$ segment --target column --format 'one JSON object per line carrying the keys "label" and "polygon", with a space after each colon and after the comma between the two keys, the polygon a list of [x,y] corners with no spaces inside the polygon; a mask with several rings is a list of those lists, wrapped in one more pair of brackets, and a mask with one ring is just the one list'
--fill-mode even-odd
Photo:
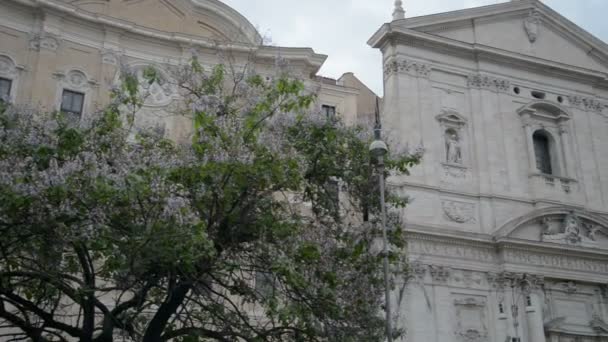
{"label": "column", "polygon": [[538,173],[536,165],[536,160],[534,148],[533,136],[534,132],[533,132],[530,120],[530,113],[524,113],[522,117],[523,119],[527,145],[528,157],[529,167],[530,173]]}
{"label": "column", "polygon": [[535,293],[530,293],[526,298],[526,315],[528,330],[528,338],[529,342],[546,342],[544,330],[544,326],[542,314],[542,311],[539,304],[539,296]]}
{"label": "column", "polygon": [[559,123],[560,142],[562,153],[562,160],[563,160],[562,164],[564,168],[565,177],[574,179],[576,175],[574,168],[574,164],[571,156],[570,139],[568,131],[566,122],[563,121]]}

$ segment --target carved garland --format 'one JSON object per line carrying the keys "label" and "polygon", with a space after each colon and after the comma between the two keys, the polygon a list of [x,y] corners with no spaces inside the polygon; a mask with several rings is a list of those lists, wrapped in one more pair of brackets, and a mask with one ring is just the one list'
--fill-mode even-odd
{"label": "carved garland", "polygon": [[475,212],[476,206],[472,203],[463,202],[447,200],[442,200],[442,207],[445,217],[450,220],[461,224],[470,223],[476,223]]}
{"label": "carved garland", "polygon": [[59,47],[61,43],[61,39],[57,36],[52,34],[47,33],[43,33],[35,34],[30,37],[29,45],[30,49],[38,51],[43,50],[56,51]]}
{"label": "carved garland", "polygon": [[499,78],[492,76],[481,74],[472,74],[467,77],[467,82],[469,87],[473,88],[488,89],[494,91],[507,91],[511,88],[511,84],[509,80]]}
{"label": "carved garland", "polygon": [[396,60],[388,62],[384,65],[384,74],[385,78],[390,76],[394,74],[402,73],[411,75],[417,77],[428,78],[430,75],[431,69],[430,65],[419,62],[409,61],[404,59],[402,60]]}
{"label": "carved garland", "polygon": [[576,95],[568,96],[568,100],[571,106],[587,111],[598,112],[602,112],[604,105],[603,103],[593,98],[589,98]]}

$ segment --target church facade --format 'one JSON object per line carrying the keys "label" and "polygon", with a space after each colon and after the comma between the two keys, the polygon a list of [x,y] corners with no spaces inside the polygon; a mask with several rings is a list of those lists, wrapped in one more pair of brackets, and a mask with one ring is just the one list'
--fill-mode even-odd
{"label": "church facade", "polygon": [[408,235],[411,275],[393,292],[396,324],[407,331],[407,341],[512,342],[583,342],[608,341],[608,153],[608,46],[537,0],[517,0],[489,6],[405,19],[401,1],[397,1],[393,21],[382,26],[368,42],[383,53],[385,87],[383,124],[393,150],[421,146],[425,149],[424,162],[407,177],[392,177],[391,184],[410,197],[413,203],[402,213]]}

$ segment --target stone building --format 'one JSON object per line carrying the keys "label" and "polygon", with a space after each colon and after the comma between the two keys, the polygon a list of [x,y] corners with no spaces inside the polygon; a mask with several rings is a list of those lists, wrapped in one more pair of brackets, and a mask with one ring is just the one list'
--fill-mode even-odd
{"label": "stone building", "polygon": [[269,78],[275,75],[278,67],[287,68],[292,75],[304,79],[310,90],[318,93],[317,109],[342,116],[346,122],[353,123],[371,113],[359,111],[371,107],[360,101],[375,103],[375,94],[360,84],[352,74],[344,75],[351,82],[347,85],[341,80],[321,81],[315,76],[328,56],[316,53],[310,48],[295,48],[264,45],[262,38],[251,23],[236,11],[218,0],[145,0],[141,1],[103,0],[4,0],[0,2],[0,97],[18,104],[34,105],[48,111],[59,110],[74,114],[83,121],[96,110],[109,102],[110,89],[117,84],[120,70],[125,66],[139,72],[149,65],[160,71],[161,81],[151,85],[144,107],[135,120],[141,125],[155,124],[163,127],[168,137],[179,140],[189,135],[191,125],[189,119],[162,115],[178,96],[169,71],[172,67],[188,62],[195,54],[203,66],[210,67],[229,60],[237,67],[252,63],[256,72]]}
{"label": "stone building", "polygon": [[384,67],[384,98],[383,123],[394,149],[423,145],[426,152],[423,163],[408,177],[393,177],[391,184],[414,199],[404,214],[409,240],[409,251],[412,271],[408,283],[399,285],[394,294],[398,325],[407,329],[407,341],[518,342],[575,342],[608,341],[608,169],[608,46],[538,0],[517,0],[489,6],[405,19],[401,1],[397,1],[392,22],[383,25],[369,40],[369,45],[382,51]]}

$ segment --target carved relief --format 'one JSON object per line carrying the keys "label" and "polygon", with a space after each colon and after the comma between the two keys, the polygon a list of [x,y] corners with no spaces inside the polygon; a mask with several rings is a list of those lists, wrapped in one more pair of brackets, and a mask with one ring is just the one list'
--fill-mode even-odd
{"label": "carved relief", "polygon": [[549,267],[568,270],[586,272],[596,272],[606,274],[608,274],[608,264],[604,261],[564,255],[560,255],[537,253],[530,251],[510,250],[506,250],[503,254],[506,263],[508,262],[524,264],[532,266],[533,265],[544,267]]}
{"label": "carved relief", "polygon": [[561,222],[554,217],[543,217],[541,220],[541,225],[543,226],[542,241],[589,247],[597,247],[597,235],[599,234],[600,228],[592,223],[588,222],[585,222],[574,213],[572,212],[564,217]]}
{"label": "carved relief", "polygon": [[414,254],[444,256],[474,260],[483,260],[489,262],[496,262],[496,255],[494,247],[490,245],[484,247],[472,244],[454,244],[423,240],[417,240],[414,236],[410,236],[409,250]]}
{"label": "carved relief", "polygon": [[561,287],[564,291],[565,292],[570,295],[574,294],[578,291],[577,286],[575,282],[569,281],[570,282],[565,282],[561,284]]}
{"label": "carved relief", "polygon": [[470,296],[472,297],[464,297],[455,299],[454,302],[456,313],[456,324],[455,335],[460,341],[467,342],[481,342],[488,341],[488,331],[486,321],[486,302],[485,298]]}
{"label": "carved relief", "polygon": [[54,77],[60,81],[62,88],[67,87],[71,89],[76,90],[82,91],[94,86],[98,85],[96,81],[88,78],[84,73],[78,70],[71,70],[66,73],[60,72],[54,73]]}
{"label": "carved relief", "polygon": [[468,270],[461,271],[455,272],[452,277],[455,284],[461,285],[467,288],[481,287],[483,280],[482,275],[478,273]]}
{"label": "carved relief", "polygon": [[120,54],[118,51],[110,50],[104,50],[101,55],[102,55],[102,63],[105,64],[114,65],[118,65],[119,61]]}
{"label": "carved relief", "polygon": [[531,11],[528,17],[524,21],[524,28],[529,39],[530,43],[535,43],[538,38],[540,32],[541,24],[542,26],[542,21],[539,13],[535,11]]}
{"label": "carved relief", "polygon": [[468,223],[476,223],[475,212],[476,207],[475,204],[464,202],[455,201],[447,200],[442,200],[442,207],[445,217],[450,220],[461,224]]}
{"label": "carved relief", "polygon": [[36,50],[43,50],[56,51],[60,44],[59,38],[50,34],[44,33],[42,34],[37,34],[32,36],[30,40],[30,48]]}
{"label": "carved relief", "polygon": [[384,65],[384,73],[385,77],[395,74],[402,73],[408,74],[417,77],[427,78],[430,76],[431,68],[429,65],[419,62],[407,61],[409,60],[396,60],[388,62]]}
{"label": "carved relief", "polygon": [[[443,164],[443,174],[445,179],[448,180],[452,179],[463,180],[468,179],[470,174],[469,169],[466,167],[458,165],[447,164]],[[449,183],[449,181],[446,182]]]}
{"label": "carved relief", "polygon": [[410,277],[414,277],[418,279],[424,279],[427,270],[427,266],[419,262],[415,262],[410,265]]}
{"label": "carved relief", "polygon": [[503,79],[487,75],[479,74],[472,74],[467,77],[468,82],[468,86],[472,88],[482,88],[489,89],[495,91],[507,91],[510,89],[511,85],[510,81]]}
{"label": "carved relief", "polygon": [[590,323],[590,327],[597,333],[603,335],[608,334],[608,324],[598,315],[594,315],[594,316]]}
{"label": "carved relief", "polygon": [[139,82],[139,93],[146,98],[144,100],[144,105],[150,107],[162,107],[170,104],[177,96],[177,89],[163,73],[159,70],[155,68],[156,74],[151,83],[145,75],[148,66],[136,66],[134,72]]}
{"label": "carved relief", "polygon": [[82,72],[73,70],[69,72],[66,78],[66,80],[71,86],[75,88],[79,88],[85,86],[87,81],[87,77]]}
{"label": "carved relief", "polygon": [[448,267],[431,265],[429,267],[429,272],[434,282],[446,284],[449,279],[451,271],[452,270]]}
{"label": "carved relief", "polygon": [[576,95],[568,96],[568,100],[571,106],[587,111],[598,112],[602,112],[604,105],[603,103],[593,98],[589,98]]}

